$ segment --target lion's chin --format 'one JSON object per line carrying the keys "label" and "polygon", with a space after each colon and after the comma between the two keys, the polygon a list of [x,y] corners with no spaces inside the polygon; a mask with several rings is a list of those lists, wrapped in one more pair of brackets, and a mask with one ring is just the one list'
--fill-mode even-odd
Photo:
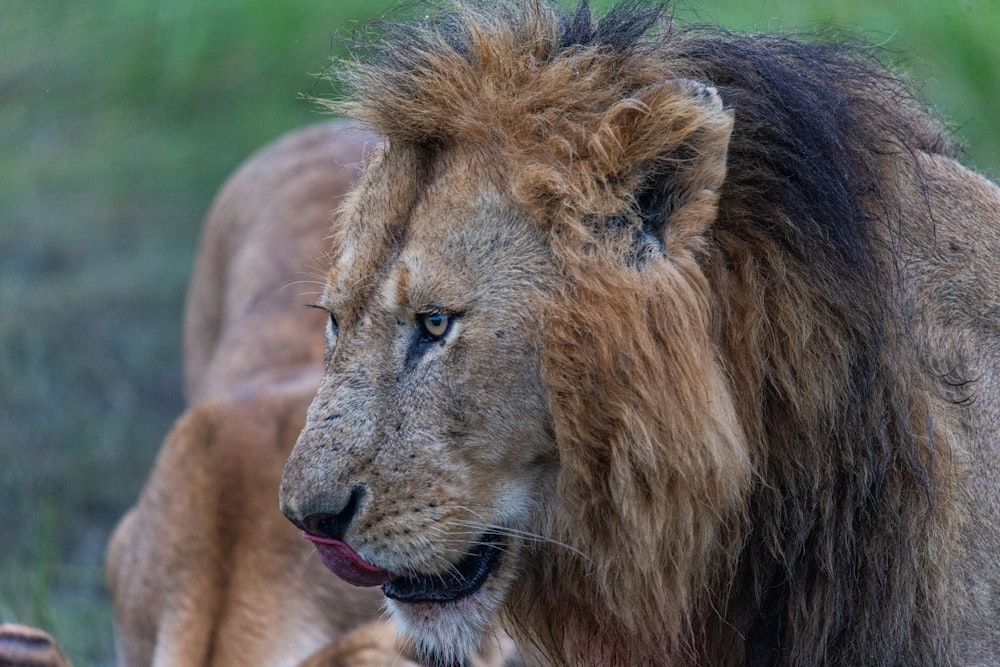
{"label": "lion's chin", "polygon": [[404,634],[413,644],[424,664],[442,666],[469,664],[474,656],[482,651],[486,643],[495,633],[494,627],[497,613],[505,598],[514,576],[512,545],[499,536],[487,536],[445,576],[407,578],[386,584],[382,589],[388,598],[387,607]]}

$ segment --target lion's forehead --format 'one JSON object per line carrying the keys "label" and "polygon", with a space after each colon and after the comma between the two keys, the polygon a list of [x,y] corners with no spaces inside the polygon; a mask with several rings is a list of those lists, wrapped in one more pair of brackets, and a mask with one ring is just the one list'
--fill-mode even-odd
{"label": "lion's forehead", "polygon": [[[385,214],[362,200],[349,218],[354,227],[345,237],[329,277],[324,298],[333,310],[354,316],[362,310],[376,308],[392,313],[439,308],[460,311],[492,291],[505,290],[515,283],[528,283],[537,288],[551,263],[550,253],[542,228],[525,215],[490,183],[472,177],[461,166],[453,168],[430,184],[411,208],[404,224],[397,224],[395,233],[386,233],[386,226],[368,218]],[[383,258],[379,264],[373,263],[372,257]]]}

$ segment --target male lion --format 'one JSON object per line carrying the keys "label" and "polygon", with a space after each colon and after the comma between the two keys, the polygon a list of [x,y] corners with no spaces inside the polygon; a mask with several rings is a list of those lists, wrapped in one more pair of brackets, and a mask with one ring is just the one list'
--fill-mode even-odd
{"label": "male lion", "polygon": [[462,665],[498,625],[511,632],[528,663],[579,665],[1000,665],[1000,468],[995,443],[1000,421],[1000,189],[956,163],[949,140],[900,82],[846,47],[806,45],[780,36],[746,36],[661,21],[665,8],[617,8],[595,23],[585,4],[570,14],[526,0],[431,14],[419,26],[395,26],[385,45],[347,73],[354,101],[340,107],[388,139],[371,157],[331,244],[332,268],[319,304],[329,312],[324,377],[282,476],[281,501],[285,514],[312,537],[328,567],[351,583],[382,586],[393,615],[434,665]]}

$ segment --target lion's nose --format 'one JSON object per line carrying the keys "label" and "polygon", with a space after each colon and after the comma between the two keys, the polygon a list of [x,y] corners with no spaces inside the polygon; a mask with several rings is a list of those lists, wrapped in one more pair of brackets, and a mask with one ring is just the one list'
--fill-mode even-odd
{"label": "lion's nose", "polygon": [[365,494],[364,488],[359,485],[353,488],[346,505],[334,511],[317,511],[307,514],[301,521],[301,526],[307,533],[319,537],[336,540],[342,540],[347,529],[351,523]]}

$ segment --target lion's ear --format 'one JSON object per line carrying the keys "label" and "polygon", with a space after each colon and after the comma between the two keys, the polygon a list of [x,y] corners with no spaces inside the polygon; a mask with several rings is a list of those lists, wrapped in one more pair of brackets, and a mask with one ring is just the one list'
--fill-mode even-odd
{"label": "lion's ear", "polygon": [[726,109],[715,88],[689,79],[671,79],[641,90],[613,106],[604,114],[600,128],[594,138],[595,153],[601,155],[607,181],[623,183],[631,191],[632,207],[622,215],[638,216],[642,235],[668,252],[688,247],[693,239],[701,236],[715,219],[719,191],[725,177],[727,152],[734,116],[732,110]]}

